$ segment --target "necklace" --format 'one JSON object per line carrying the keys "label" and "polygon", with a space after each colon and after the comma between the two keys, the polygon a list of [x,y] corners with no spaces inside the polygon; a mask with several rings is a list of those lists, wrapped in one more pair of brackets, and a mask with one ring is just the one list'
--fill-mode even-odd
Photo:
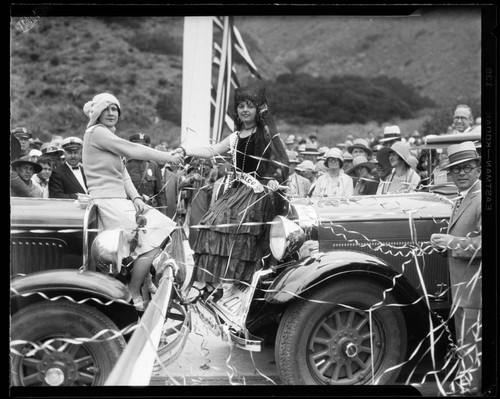
{"label": "necklace", "polygon": [[[247,154],[248,146],[251,139],[251,135],[248,136],[243,138],[246,139],[247,139],[244,150],[243,155],[241,170],[243,173],[245,170],[245,166]],[[241,132],[239,133],[237,137],[238,139],[236,145],[236,149],[238,148]]]}

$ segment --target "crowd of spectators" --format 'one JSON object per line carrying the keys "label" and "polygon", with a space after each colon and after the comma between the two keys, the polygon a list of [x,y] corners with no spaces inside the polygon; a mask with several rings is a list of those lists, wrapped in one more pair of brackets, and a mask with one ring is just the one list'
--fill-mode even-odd
{"label": "crowd of spectators", "polygon": [[[345,140],[329,147],[322,145],[316,133],[299,136],[281,133],[289,159],[288,197],[293,198],[385,194],[415,191],[440,177],[438,171],[446,165],[447,155],[433,150],[419,150],[423,140],[418,131],[402,132],[398,125],[387,125],[379,136],[371,132],[365,137],[355,137],[351,134],[346,135]],[[209,160],[188,157],[183,167],[129,159],[124,160],[133,182],[143,199],[166,215],[188,225],[195,225],[201,216],[231,184],[232,160],[227,156],[219,156]],[[25,127],[16,127],[11,132],[11,196],[50,198],[76,198],[87,193],[86,181],[81,158],[82,140],[77,137],[54,136],[48,143],[35,138]],[[460,103],[456,108],[448,131],[444,134],[480,131],[480,118],[474,119],[470,107]],[[137,132],[128,139],[163,151],[171,150],[165,141],[153,145],[149,135]]]}

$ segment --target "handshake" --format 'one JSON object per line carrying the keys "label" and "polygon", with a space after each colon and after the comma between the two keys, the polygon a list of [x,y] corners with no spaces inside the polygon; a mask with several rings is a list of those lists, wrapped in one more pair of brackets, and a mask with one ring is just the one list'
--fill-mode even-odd
{"label": "handshake", "polygon": [[174,150],[169,153],[169,158],[168,162],[175,164],[182,164],[186,155],[186,151],[182,147],[178,147],[178,148]]}

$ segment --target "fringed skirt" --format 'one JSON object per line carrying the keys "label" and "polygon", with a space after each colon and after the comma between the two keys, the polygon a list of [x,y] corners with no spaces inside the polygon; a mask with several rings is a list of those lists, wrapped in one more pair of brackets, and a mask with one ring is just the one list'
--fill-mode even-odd
{"label": "fringed skirt", "polygon": [[195,267],[193,281],[217,282],[229,280],[236,280],[249,282],[254,272],[263,266],[263,258],[269,254],[269,223],[275,217],[274,196],[270,191],[266,190],[261,193],[257,193],[243,184],[238,187],[228,189],[224,194],[204,216],[198,224],[207,226],[200,229],[193,247]]}

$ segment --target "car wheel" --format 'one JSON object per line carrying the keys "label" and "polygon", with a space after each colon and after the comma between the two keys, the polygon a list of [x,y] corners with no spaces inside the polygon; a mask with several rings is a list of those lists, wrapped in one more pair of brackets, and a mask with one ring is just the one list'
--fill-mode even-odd
{"label": "car wheel", "polygon": [[[396,379],[399,369],[388,370],[403,361],[406,353],[406,324],[400,308],[384,306],[371,313],[373,337],[370,333],[370,313],[366,311],[382,300],[383,288],[372,282],[361,280],[346,280],[330,283],[315,291],[311,291],[307,300],[297,301],[286,310],[280,322],[276,338],[275,353],[278,371],[283,383],[289,385],[308,385],[312,384],[337,385],[371,384],[374,380],[377,384],[389,384]],[[394,303],[389,295],[384,303]]]}
{"label": "car wheel", "polygon": [[[22,309],[12,317],[11,328],[11,385],[16,386],[80,386],[103,385],[126,345],[125,340],[122,335],[109,339],[114,334],[108,331],[90,342],[76,343],[75,338],[89,339],[104,330],[118,331],[117,326],[106,316],[97,310],[87,305],[63,301],[47,301],[34,304]],[[43,344],[43,349],[32,351]]]}

